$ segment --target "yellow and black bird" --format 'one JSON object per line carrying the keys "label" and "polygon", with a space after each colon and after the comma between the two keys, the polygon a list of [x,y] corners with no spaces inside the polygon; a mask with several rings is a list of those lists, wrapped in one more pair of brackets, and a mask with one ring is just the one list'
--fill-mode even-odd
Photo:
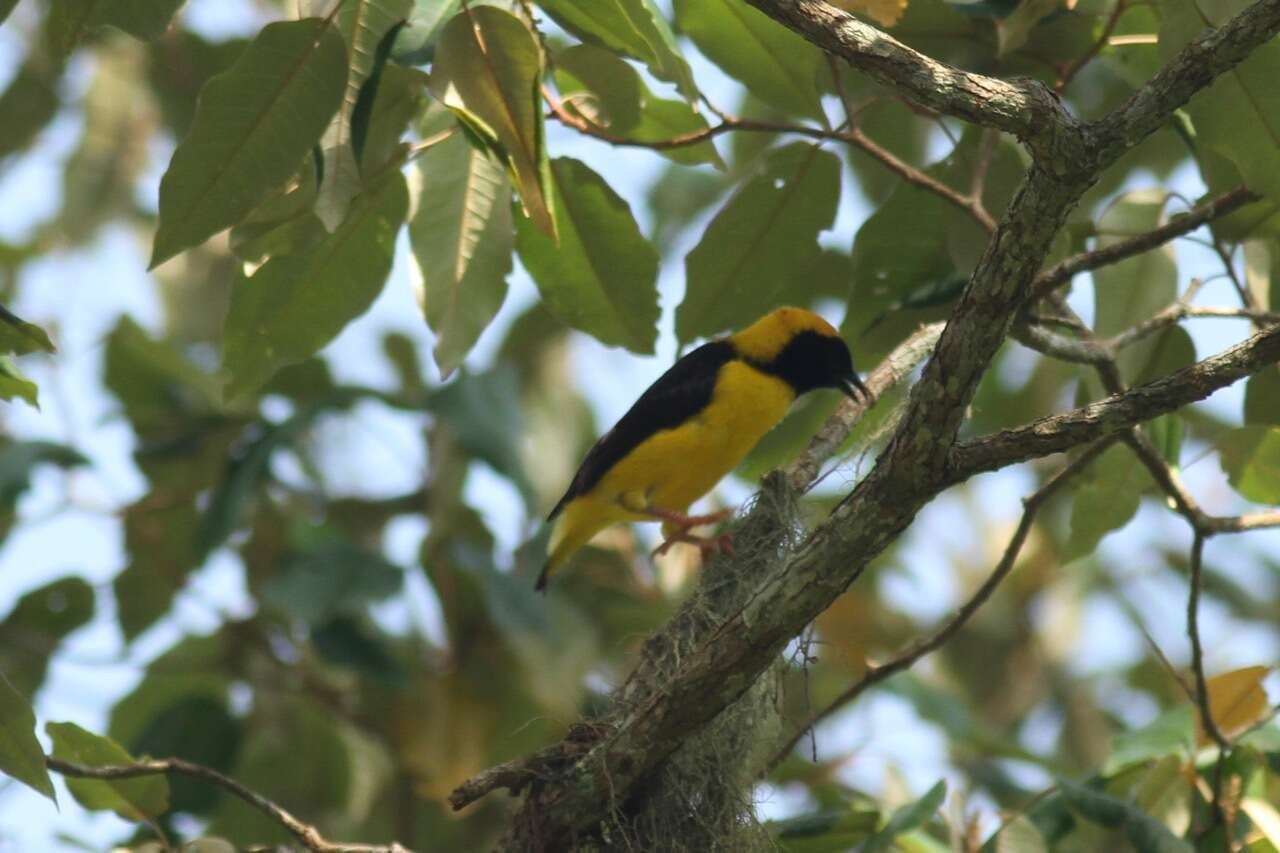
{"label": "yellow and black bird", "polygon": [[535,587],[543,590],[550,574],[605,526],[624,521],[662,521],[666,538],[657,553],[665,552],[674,542],[687,542],[705,549],[728,546],[727,538],[708,539],[690,534],[692,526],[719,522],[728,512],[704,516],[689,516],[686,509],[740,463],[757,442],[781,420],[797,396],[818,388],[837,388],[853,398],[858,392],[870,396],[854,369],[850,351],[831,324],[808,310],[783,306],[734,335],[706,343],[682,357],[641,395],[619,422],[590,448],[567,491],[548,516],[553,525],[546,562]]}

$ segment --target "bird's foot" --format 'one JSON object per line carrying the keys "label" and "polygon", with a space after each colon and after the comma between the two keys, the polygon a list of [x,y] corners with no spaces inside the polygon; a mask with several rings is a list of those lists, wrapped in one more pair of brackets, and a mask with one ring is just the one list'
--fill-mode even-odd
{"label": "bird's foot", "polygon": [[698,548],[704,561],[711,555],[723,553],[730,556],[734,554],[732,535],[728,533],[710,537],[698,536],[690,533],[686,530],[675,533],[667,538],[652,552],[651,556],[658,556],[665,555],[672,546],[677,543],[691,544]]}
{"label": "bird's foot", "polygon": [[717,512],[701,515],[690,515],[681,512],[654,507],[648,507],[640,511],[640,513],[661,520],[681,534],[686,534],[692,527],[716,524],[730,517],[733,513],[733,509],[725,509]]}

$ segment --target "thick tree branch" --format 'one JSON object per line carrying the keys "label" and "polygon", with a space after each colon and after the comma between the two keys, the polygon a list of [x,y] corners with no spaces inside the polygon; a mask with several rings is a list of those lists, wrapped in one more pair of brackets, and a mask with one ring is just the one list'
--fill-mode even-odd
{"label": "thick tree branch", "polygon": [[1220,27],[1207,29],[1173,57],[1124,104],[1092,126],[1090,135],[1100,163],[1108,164],[1164,124],[1172,113],[1221,74],[1237,65],[1259,46],[1270,40],[1280,29],[1280,0],[1257,0]]}
{"label": "thick tree branch", "polygon": [[310,853],[412,853],[408,849],[396,843],[385,845],[333,842],[326,840],[317,828],[298,819],[282,807],[231,778],[211,768],[176,758],[146,760],[124,765],[87,766],[48,756],[46,763],[49,769],[68,777],[107,780],[136,778],[145,776],[175,774],[202,780],[221,788],[247,803],[281,825],[299,841]]}
{"label": "thick tree branch", "polygon": [[930,110],[1008,132],[1040,148],[1042,142],[1071,125],[1062,106],[1047,88],[1032,80],[1005,80],[963,71],[919,53],[885,33],[822,0],[747,0],[750,4],[800,34],[819,47]]}

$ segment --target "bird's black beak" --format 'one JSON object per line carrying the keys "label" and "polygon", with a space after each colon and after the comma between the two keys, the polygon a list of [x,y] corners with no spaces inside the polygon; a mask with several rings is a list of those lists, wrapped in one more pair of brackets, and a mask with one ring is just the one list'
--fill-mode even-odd
{"label": "bird's black beak", "polygon": [[852,373],[847,376],[843,377],[838,380],[838,386],[843,393],[855,402],[870,401],[873,395],[856,373]]}

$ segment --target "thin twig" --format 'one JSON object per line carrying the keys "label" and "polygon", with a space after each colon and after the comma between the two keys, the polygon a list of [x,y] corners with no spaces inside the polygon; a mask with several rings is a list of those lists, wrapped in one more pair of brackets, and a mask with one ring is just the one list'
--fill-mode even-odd
{"label": "thin twig", "polygon": [[176,758],[146,760],[124,765],[87,766],[48,756],[46,763],[49,769],[69,777],[107,780],[132,778],[155,775],[176,774],[203,780],[222,788],[250,805],[281,825],[311,853],[411,853],[408,849],[394,842],[388,845],[333,842],[326,840],[315,826],[305,823],[277,804],[233,779],[211,768]]}
{"label": "thin twig", "polygon": [[1076,58],[1060,75],[1054,85],[1055,91],[1061,92],[1087,64],[1094,59],[1108,42],[1127,6],[1126,0],[1117,0],[1115,5],[1100,35],[1087,52]]}
{"label": "thin twig", "polygon": [[782,134],[787,133],[848,144],[864,152],[909,183],[937,195],[973,218],[988,232],[995,231],[995,221],[981,204],[907,163],[873,140],[855,126],[843,131],[820,128],[804,125],[759,120],[734,116],[719,110],[714,110],[721,119],[720,123],[695,131],[660,140],[640,140],[616,134],[580,115],[574,114],[544,86],[542,94],[549,108],[549,116],[582,133],[620,147],[639,147],[660,151],[686,147],[699,144],[729,131],[760,132]]}
{"label": "thin twig", "polygon": [[1195,207],[1183,214],[1174,217],[1163,226],[1098,249],[1080,253],[1067,258],[1040,273],[1031,285],[1031,300],[1038,299],[1071,280],[1074,275],[1108,265],[1147,251],[1197,229],[1207,223],[1226,215],[1262,197],[1243,186],[1239,186]]}
{"label": "thin twig", "polygon": [[1035,492],[1024,500],[1024,512],[1017,527],[997,565],[983,583],[936,633],[917,642],[886,663],[868,666],[863,676],[823,709],[810,717],[773,756],[766,769],[766,773],[787,757],[805,733],[853,701],[869,688],[906,669],[950,640],[987,601],[1013,568],[1035,521],[1036,514],[1046,501],[1072,477],[1081,471],[1115,441],[1114,435],[1095,442],[1060,470]]}

